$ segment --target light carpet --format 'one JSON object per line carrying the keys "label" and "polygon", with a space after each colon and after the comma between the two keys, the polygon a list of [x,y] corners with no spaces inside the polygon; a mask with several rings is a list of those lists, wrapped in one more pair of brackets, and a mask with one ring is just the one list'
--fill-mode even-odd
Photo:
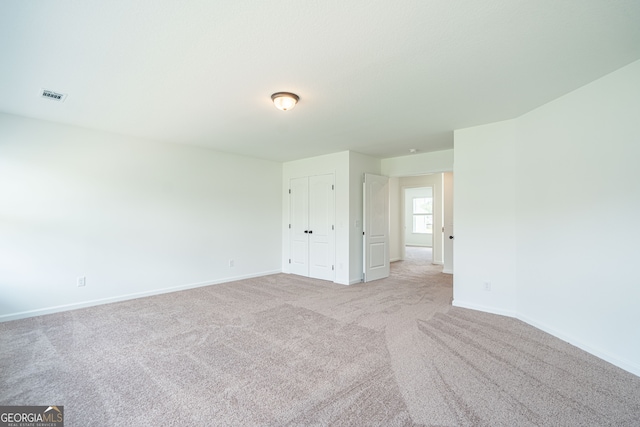
{"label": "light carpet", "polygon": [[411,249],[406,260],[392,264],[392,277],[371,283],[346,286],[290,275],[281,274],[4,323],[0,324],[0,405],[64,405],[66,426],[302,426],[325,426],[640,426],[640,379],[577,348],[515,319],[451,307],[452,279]]}

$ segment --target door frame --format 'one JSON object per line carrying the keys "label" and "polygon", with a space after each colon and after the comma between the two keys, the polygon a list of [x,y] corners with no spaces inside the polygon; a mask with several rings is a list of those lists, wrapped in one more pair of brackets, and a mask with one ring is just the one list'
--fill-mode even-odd
{"label": "door frame", "polygon": [[[437,265],[444,265],[444,238],[442,228],[444,224],[443,207],[444,209],[444,188],[438,189],[437,183],[429,184],[413,184],[403,185],[399,182],[398,186],[399,192],[398,202],[400,206],[398,211],[400,234],[398,241],[399,247],[399,260],[404,260],[406,256],[405,247],[406,243],[404,235],[405,219],[405,189],[425,187],[431,186],[433,190],[434,202],[434,218],[433,251],[432,264]],[[394,178],[398,179],[442,174],[441,184],[444,184],[444,172],[434,172],[428,173],[404,176],[395,176]],[[440,194],[440,198],[435,197]],[[436,255],[440,255],[439,259]]]}

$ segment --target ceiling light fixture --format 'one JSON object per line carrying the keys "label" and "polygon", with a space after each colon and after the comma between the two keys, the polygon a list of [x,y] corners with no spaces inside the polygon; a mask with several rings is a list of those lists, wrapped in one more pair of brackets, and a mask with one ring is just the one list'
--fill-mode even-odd
{"label": "ceiling light fixture", "polygon": [[278,92],[271,95],[271,98],[275,106],[280,110],[285,111],[293,109],[299,100],[299,96],[295,94],[287,92]]}

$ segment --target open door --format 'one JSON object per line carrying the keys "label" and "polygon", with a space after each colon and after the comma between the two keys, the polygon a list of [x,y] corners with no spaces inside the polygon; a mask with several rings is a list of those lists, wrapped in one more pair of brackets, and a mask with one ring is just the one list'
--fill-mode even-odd
{"label": "open door", "polygon": [[365,174],[363,197],[363,226],[364,234],[363,238],[364,246],[363,254],[364,268],[364,276],[363,281],[367,282],[388,277],[390,273],[389,257],[389,192],[388,177],[369,174]]}

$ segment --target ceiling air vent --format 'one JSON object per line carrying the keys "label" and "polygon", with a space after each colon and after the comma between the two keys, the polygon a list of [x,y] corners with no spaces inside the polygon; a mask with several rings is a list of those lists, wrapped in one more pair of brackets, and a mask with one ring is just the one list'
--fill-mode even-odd
{"label": "ceiling air vent", "polygon": [[64,102],[67,96],[67,94],[58,93],[50,90],[45,89],[41,89],[41,97],[44,98],[55,101]]}

